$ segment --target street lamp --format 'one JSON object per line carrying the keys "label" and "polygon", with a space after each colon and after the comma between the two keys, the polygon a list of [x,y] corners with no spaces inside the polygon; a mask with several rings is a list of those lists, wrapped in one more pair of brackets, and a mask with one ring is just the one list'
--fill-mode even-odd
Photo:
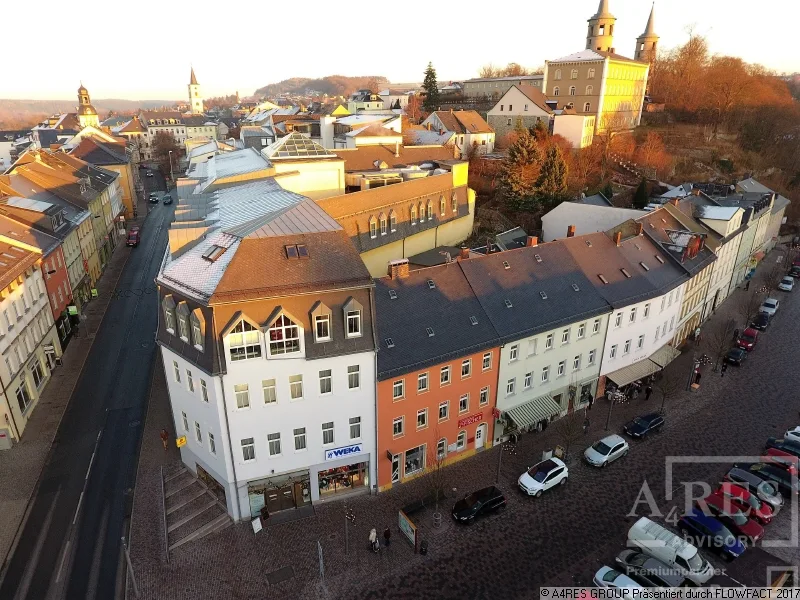
{"label": "street lamp", "polygon": [[173,181],[174,183],[173,166],[171,156],[173,152],[172,150],[168,151],[170,166],[170,175],[171,181]]}

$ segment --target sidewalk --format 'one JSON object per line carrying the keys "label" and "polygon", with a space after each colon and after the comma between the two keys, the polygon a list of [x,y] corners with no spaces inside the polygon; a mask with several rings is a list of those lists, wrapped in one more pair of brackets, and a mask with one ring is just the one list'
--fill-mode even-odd
{"label": "sidewalk", "polygon": [[[84,313],[85,318],[62,356],[62,364],[52,371],[51,378],[33,412],[20,441],[10,450],[0,454],[0,524],[0,572],[13,551],[18,533],[22,528],[29,502],[35,490],[63,415],[78,381],[97,332],[100,326],[130,253],[125,251],[123,239],[106,266],[105,271],[97,283],[98,296],[86,305]],[[144,220],[142,206],[140,202],[139,217],[131,223],[140,223]]]}

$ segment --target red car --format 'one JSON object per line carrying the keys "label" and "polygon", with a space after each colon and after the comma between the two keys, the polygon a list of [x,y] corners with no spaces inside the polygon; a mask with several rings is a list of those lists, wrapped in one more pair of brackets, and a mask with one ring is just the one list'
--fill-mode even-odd
{"label": "red car", "polygon": [[795,456],[781,450],[771,448],[767,450],[767,455],[760,457],[761,462],[771,464],[785,470],[792,475],[797,476],[798,474],[798,457]]}
{"label": "red car", "polygon": [[753,328],[746,328],[742,334],[739,337],[737,341],[737,346],[748,351],[748,352],[752,350],[757,343],[758,335],[758,331]]}
{"label": "red car", "polygon": [[723,482],[715,493],[720,494],[730,500],[732,504],[763,525],[770,523],[773,517],[773,510],[771,506],[761,501],[757,496],[746,489],[731,482]]}
{"label": "red car", "polygon": [[747,516],[751,511],[743,511],[728,498],[719,492],[716,492],[697,502],[699,508],[706,514],[715,518],[724,524],[735,534],[747,539],[749,543],[754,544],[763,536],[764,530],[762,526]]}
{"label": "red car", "polygon": [[140,237],[140,230],[138,226],[132,226],[129,230],[127,236],[126,242],[126,246],[133,246],[135,247],[139,245]]}

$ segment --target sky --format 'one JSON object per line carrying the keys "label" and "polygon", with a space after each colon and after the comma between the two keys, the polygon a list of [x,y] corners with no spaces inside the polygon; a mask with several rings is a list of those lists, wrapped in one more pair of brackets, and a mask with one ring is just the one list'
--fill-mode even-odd
{"label": "sky", "polygon": [[[427,62],[432,61],[440,80],[460,80],[477,76],[478,69],[489,62],[500,66],[512,61],[531,67],[585,48],[586,21],[597,11],[598,0],[573,0],[551,3],[540,0],[505,0],[497,4],[461,0],[459,7],[474,5],[473,10],[448,10],[441,5],[382,2],[336,10],[329,0],[306,0],[293,11],[260,3],[226,6],[216,1],[138,0],[134,3],[82,0],[71,15],[62,14],[66,5],[60,0],[7,1],[0,12],[8,31],[28,31],[33,37],[18,57],[7,55],[0,79],[0,98],[74,100],[81,80],[94,98],[181,100],[187,96],[190,66],[194,67],[205,97],[232,94],[251,95],[256,88],[291,77],[320,77],[328,75],[383,75],[394,83],[421,82]],[[676,47],[687,40],[687,27],[708,37],[711,52],[738,56],[780,72],[800,72],[799,26],[800,0],[656,0],[656,28],[662,48]],[[652,0],[608,0],[616,20],[615,46],[618,53],[632,57],[636,37],[644,31]]]}

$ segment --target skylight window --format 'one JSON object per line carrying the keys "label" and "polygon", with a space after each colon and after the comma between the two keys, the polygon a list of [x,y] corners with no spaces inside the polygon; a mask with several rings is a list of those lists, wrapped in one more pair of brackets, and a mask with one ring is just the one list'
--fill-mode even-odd
{"label": "skylight window", "polygon": [[643,262],[640,262],[640,264],[645,271],[649,271],[650,270],[648,266]]}
{"label": "skylight window", "polygon": [[585,242],[587,247],[592,247],[592,244],[590,240],[586,240]]}
{"label": "skylight window", "polygon": [[430,289],[435,289],[436,287],[436,285],[434,281],[429,279],[428,281],[427,279],[427,284],[429,288]]}
{"label": "skylight window", "polygon": [[510,265],[507,261],[503,261],[503,266],[506,270],[510,269]]}
{"label": "skylight window", "polygon": [[291,259],[294,258],[298,258],[298,253],[296,245],[286,245],[285,248],[287,258]]}
{"label": "skylight window", "polygon": [[433,337],[434,335],[434,331],[431,327],[427,327],[426,330],[428,337]]}
{"label": "skylight window", "polygon": [[474,316],[470,316],[470,324],[474,326],[478,324],[478,321],[476,317]]}
{"label": "skylight window", "polygon": [[391,300],[397,299],[397,294],[395,290],[389,290],[388,293]]}
{"label": "skylight window", "polygon": [[609,283],[605,276],[602,274],[598,274],[598,278],[600,279],[602,283],[607,284]]}
{"label": "skylight window", "polygon": [[580,290],[578,284],[574,283],[572,283],[572,288],[575,292],[579,292]]}
{"label": "skylight window", "polygon": [[664,264],[665,261],[664,260],[661,256],[657,255],[655,255],[655,258],[662,264]]}
{"label": "skylight window", "polygon": [[535,259],[537,263],[541,263],[542,262],[542,258],[541,255],[537,254],[535,254]]}
{"label": "skylight window", "polygon": [[389,348],[393,348],[395,345],[393,340],[390,336],[389,338],[386,338],[385,341],[388,349]]}
{"label": "skylight window", "polygon": [[302,258],[307,258],[308,256],[308,250],[306,245],[302,244],[298,244],[297,247],[297,252],[299,257]]}
{"label": "skylight window", "polygon": [[505,302],[504,300],[506,308],[512,308],[513,305],[512,304],[510,300],[506,299]]}
{"label": "skylight window", "polygon": [[211,262],[214,262],[226,252],[226,248],[217,245],[213,245],[207,250],[202,255],[203,258]]}
{"label": "skylight window", "polygon": [[641,248],[638,244],[634,243],[634,247],[638,250],[641,250]]}
{"label": "skylight window", "polygon": [[546,300],[548,298],[546,293],[544,291],[540,291],[540,295],[543,300]]}
{"label": "skylight window", "polygon": [[630,278],[632,277],[630,273],[624,268],[621,268],[620,270],[626,278]]}

